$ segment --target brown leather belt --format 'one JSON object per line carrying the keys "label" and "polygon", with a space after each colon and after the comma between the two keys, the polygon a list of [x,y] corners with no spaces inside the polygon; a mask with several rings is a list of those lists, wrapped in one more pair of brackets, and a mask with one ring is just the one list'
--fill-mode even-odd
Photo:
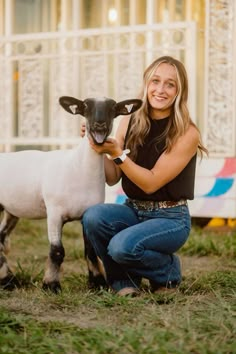
{"label": "brown leather belt", "polygon": [[183,205],[187,205],[187,200],[183,199],[182,199],[178,201],[149,201],[139,200],[128,198],[126,200],[126,204],[130,205],[131,206],[136,209],[143,210],[152,211],[164,208],[170,208]]}

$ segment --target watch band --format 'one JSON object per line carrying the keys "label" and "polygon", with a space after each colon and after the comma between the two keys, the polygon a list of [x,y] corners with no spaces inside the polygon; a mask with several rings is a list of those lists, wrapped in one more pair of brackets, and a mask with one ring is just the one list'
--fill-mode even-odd
{"label": "watch band", "polygon": [[122,154],[119,156],[113,159],[113,160],[115,163],[115,164],[119,165],[123,163],[124,162],[126,158],[128,153],[130,153],[130,150],[128,149],[124,149],[126,150],[123,150]]}

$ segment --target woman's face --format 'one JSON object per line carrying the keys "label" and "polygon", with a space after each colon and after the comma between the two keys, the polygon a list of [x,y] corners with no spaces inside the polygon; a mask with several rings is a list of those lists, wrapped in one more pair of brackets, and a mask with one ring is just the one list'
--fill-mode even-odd
{"label": "woman's face", "polygon": [[150,106],[150,114],[152,118],[163,118],[168,117],[171,111],[171,108],[175,100],[177,93],[177,77],[175,67],[167,63],[161,63],[157,68],[152,77],[148,85],[147,92],[148,99]]}

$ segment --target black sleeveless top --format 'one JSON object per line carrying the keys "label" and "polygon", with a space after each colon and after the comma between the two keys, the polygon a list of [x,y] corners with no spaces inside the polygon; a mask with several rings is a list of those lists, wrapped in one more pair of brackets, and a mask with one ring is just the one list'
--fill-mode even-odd
{"label": "black sleeveless top", "polygon": [[[131,181],[127,177],[123,172],[122,177],[122,187],[125,193],[129,198],[141,200],[164,201],[177,201],[181,199],[187,199],[192,200],[194,197],[194,188],[195,176],[196,160],[197,154],[195,154],[185,168],[181,172],[180,174],[167,184],[152,194],[147,194],[143,191]],[[149,132],[145,139],[143,146],[138,147],[138,151],[135,163],[147,169],[151,170],[164,150],[165,140],[156,143],[155,139],[165,131],[169,118],[156,120],[150,119],[151,127]],[[129,126],[128,128],[126,136],[129,132]]]}

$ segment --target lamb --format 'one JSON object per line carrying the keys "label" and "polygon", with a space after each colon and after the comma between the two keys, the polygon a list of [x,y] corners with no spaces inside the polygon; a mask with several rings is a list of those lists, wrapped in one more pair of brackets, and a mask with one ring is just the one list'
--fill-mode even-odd
{"label": "lamb", "polygon": [[43,280],[43,289],[58,293],[61,289],[59,273],[65,256],[65,252],[62,241],[62,231],[64,223],[75,220],[80,220],[86,208],[97,203],[104,202],[105,192],[104,157],[94,152],[89,145],[88,134],[96,144],[102,144],[112,131],[114,118],[120,115],[128,115],[140,108],[142,101],[137,99],[131,99],[117,102],[109,98],[88,98],[83,101],[73,97],[65,96],[59,98],[60,105],[69,113],[75,115],[79,114],[86,118],[86,128],[87,136],[80,140],[78,146],[72,149],[48,151],[28,150],[16,152],[0,153],[0,211],[4,211],[0,226],[0,286],[5,289],[13,289],[17,281],[8,265],[6,256],[9,249],[8,244],[10,233],[15,227],[19,218],[36,219],[47,218],[47,227],[50,250]]}

